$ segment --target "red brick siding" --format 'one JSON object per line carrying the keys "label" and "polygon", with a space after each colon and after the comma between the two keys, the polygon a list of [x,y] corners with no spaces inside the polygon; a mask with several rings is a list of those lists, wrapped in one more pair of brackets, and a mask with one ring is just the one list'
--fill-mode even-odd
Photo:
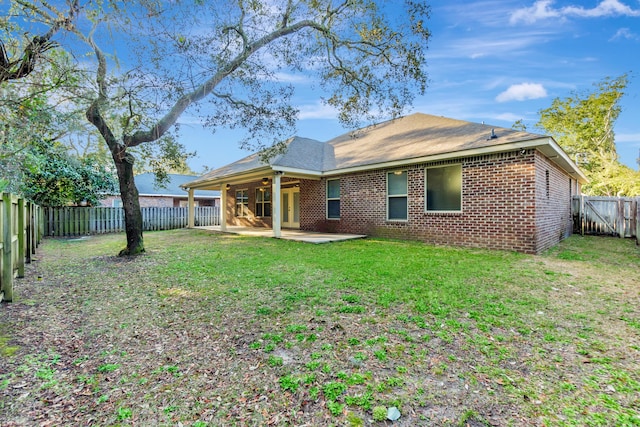
{"label": "red brick siding", "polygon": [[[536,247],[538,253],[550,248],[555,245],[561,240],[571,234],[572,229],[570,203],[571,197],[575,190],[575,181],[553,163],[540,153],[536,151],[536,218],[537,236]],[[547,170],[549,178],[547,190]]]}
{"label": "red brick siding", "polygon": [[[173,198],[169,197],[157,197],[139,196],[140,207],[174,207]],[[120,196],[111,196],[106,198],[101,201],[102,206],[106,206],[109,207],[113,206],[113,200],[120,200]]]}
{"label": "red brick siding", "polygon": [[[463,184],[462,213],[424,213],[424,198],[425,167],[438,165],[437,163],[412,166],[408,168],[409,200],[408,222],[386,221],[386,174],[390,170],[377,170],[341,176],[341,220],[326,220],[326,181],[301,181],[301,228],[307,230],[330,231],[363,234],[385,237],[415,239],[436,244],[511,250],[528,253],[539,253],[557,242],[566,222],[570,205],[568,177],[556,168],[551,168],[549,162],[535,150],[529,150],[523,154],[519,152],[503,153],[463,159],[453,162],[462,164]],[[540,205],[540,175],[545,180],[545,170],[549,166],[551,183],[557,190],[553,190],[552,204]],[[546,183],[543,182],[544,195],[546,199]],[[545,210],[536,213],[537,208]]]}
{"label": "red brick siding", "polygon": [[113,205],[113,201],[116,200],[120,200],[120,196],[109,196],[101,200],[100,201],[100,206],[103,207],[112,207]]}

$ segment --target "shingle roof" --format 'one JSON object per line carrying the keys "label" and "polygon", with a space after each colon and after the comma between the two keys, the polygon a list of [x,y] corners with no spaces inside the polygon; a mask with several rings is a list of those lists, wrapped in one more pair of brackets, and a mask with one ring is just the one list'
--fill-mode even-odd
{"label": "shingle roof", "polygon": [[325,158],[332,157],[324,152],[331,149],[327,144],[313,139],[297,137],[293,137],[286,141],[286,151],[273,157],[268,163],[263,162],[258,154],[256,153],[212,171],[204,175],[201,179],[206,177],[227,176],[245,172],[262,168],[285,167],[322,172],[325,163],[331,162]]}
{"label": "shingle roof", "polygon": [[[194,180],[196,176],[189,175],[171,174],[168,175],[169,179],[166,188],[160,188],[155,186],[155,177],[153,173],[144,173],[135,176],[134,180],[139,192],[140,196],[159,196],[182,197],[186,197],[187,193],[179,186],[181,185]],[[220,197],[220,191],[204,190],[197,190],[193,193],[195,197],[206,198],[215,198]]]}
{"label": "shingle roof", "polygon": [[[516,130],[419,113],[407,116],[341,135],[327,142],[335,150],[336,169],[405,160],[441,154],[495,146],[521,141],[540,139],[545,136]],[[491,138],[492,129],[495,133],[496,138]]]}
{"label": "shingle roof", "polygon": [[294,169],[319,175],[335,173],[352,168],[366,168],[398,162],[411,163],[412,159],[418,160],[440,155],[479,151],[497,151],[513,149],[513,144],[518,143],[546,146],[546,150],[556,157],[561,157],[562,166],[582,179],[585,177],[550,137],[534,133],[418,113],[346,133],[326,142],[321,142],[306,138],[294,137],[286,142],[287,148],[284,153],[274,157],[268,164],[260,161],[259,157],[255,154],[210,172],[198,179],[190,182],[188,186],[195,186],[251,172]]}

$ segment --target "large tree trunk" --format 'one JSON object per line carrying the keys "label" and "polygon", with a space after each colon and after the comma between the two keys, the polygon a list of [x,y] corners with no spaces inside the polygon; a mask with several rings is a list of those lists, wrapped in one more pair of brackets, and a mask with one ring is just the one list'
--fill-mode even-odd
{"label": "large tree trunk", "polygon": [[134,156],[126,151],[126,145],[119,144],[108,125],[104,120],[100,112],[99,106],[104,97],[101,96],[88,107],[86,114],[88,120],[97,128],[104,139],[111,153],[117,172],[119,183],[121,198],[125,216],[125,228],[127,240],[127,245],[124,249],[120,251],[119,256],[127,256],[140,254],[145,251],[143,241],[143,237],[142,233],[143,227],[142,215],[139,202],[139,194],[135,184],[133,167],[135,162]]}
{"label": "large tree trunk", "polygon": [[125,217],[125,227],[127,240],[127,244],[126,248],[120,251],[119,256],[124,256],[135,255],[144,252],[143,233],[143,223],[139,200],[139,194],[135,185],[133,168],[134,162],[133,156],[127,153],[125,156],[114,156],[118,175],[121,196]]}

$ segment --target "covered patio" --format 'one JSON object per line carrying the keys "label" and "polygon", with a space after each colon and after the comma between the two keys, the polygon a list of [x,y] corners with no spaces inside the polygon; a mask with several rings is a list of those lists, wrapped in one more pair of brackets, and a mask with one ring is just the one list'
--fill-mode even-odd
{"label": "covered patio", "polygon": [[333,242],[364,238],[367,236],[365,235],[330,233],[315,232],[290,229],[282,229],[279,237],[274,235],[273,230],[268,228],[247,227],[239,226],[228,226],[223,230],[221,226],[203,226],[193,228],[216,232],[258,237],[276,237],[282,239],[316,244]]}

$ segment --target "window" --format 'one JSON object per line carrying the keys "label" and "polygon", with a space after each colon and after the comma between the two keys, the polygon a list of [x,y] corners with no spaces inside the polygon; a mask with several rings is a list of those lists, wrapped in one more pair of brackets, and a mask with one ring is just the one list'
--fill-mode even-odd
{"label": "window", "polygon": [[388,220],[401,220],[406,221],[407,219],[408,208],[407,173],[406,171],[395,171],[387,174],[387,216]]}
{"label": "window", "polygon": [[327,180],[327,219],[340,219],[340,179],[334,179],[332,180]]}
{"label": "window", "polygon": [[112,202],[112,207],[114,207],[118,208],[123,206],[122,204],[122,200],[120,199],[114,199]]}
{"label": "window", "polygon": [[255,212],[257,217],[271,217],[271,188],[257,188],[256,191],[256,207]]}
{"label": "window", "polygon": [[[179,200],[179,207],[188,207],[188,200]],[[194,207],[199,207],[199,201],[194,201]]]}
{"label": "window", "polygon": [[453,165],[434,167],[426,169],[426,212],[442,211],[457,212],[461,211],[462,201],[462,165]]}
{"label": "window", "polygon": [[243,217],[248,216],[248,190],[237,190],[236,193],[236,213],[235,213],[237,217]]}

